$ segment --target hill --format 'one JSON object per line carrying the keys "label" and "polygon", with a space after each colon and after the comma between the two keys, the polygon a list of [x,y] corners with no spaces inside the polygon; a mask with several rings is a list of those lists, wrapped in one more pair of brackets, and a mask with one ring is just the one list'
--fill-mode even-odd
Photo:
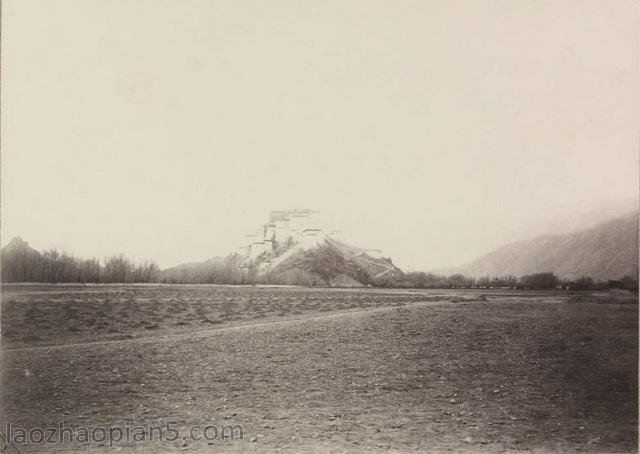
{"label": "hill", "polygon": [[513,275],[518,276],[541,272],[552,271],[562,279],[574,279],[583,276],[590,276],[597,280],[603,280],[620,278],[626,275],[637,276],[638,272],[638,213],[636,212],[578,232],[553,235],[544,235],[528,240],[520,241],[506,245],[456,270],[458,272],[470,277],[497,276]]}
{"label": "hill", "polygon": [[339,231],[330,228],[317,211],[308,209],[272,210],[266,223],[247,235],[247,244],[225,258],[214,258],[204,262],[183,264],[162,271],[159,278],[164,282],[205,283],[236,284],[247,283],[302,285],[346,287],[373,285],[390,285],[403,277],[402,271],[388,258],[382,257],[381,251],[356,247],[339,240]]}
{"label": "hill", "polygon": [[327,285],[341,287],[349,286],[382,285],[392,282],[402,276],[402,272],[393,263],[389,258],[375,257],[370,256],[365,250],[346,244],[334,239],[325,238],[323,242],[310,248],[295,248],[284,260],[262,267],[261,273],[267,281],[276,283],[316,285]]}
{"label": "hill", "polygon": [[160,272],[160,280],[164,282],[173,283],[200,283],[223,284],[237,284],[242,283],[242,276],[239,268],[240,260],[233,254],[225,258],[217,257],[201,262],[186,263],[165,269]]}

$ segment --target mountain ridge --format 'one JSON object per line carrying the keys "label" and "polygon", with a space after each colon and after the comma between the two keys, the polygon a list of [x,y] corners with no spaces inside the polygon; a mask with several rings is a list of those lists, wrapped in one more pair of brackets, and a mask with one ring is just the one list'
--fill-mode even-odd
{"label": "mountain ridge", "polygon": [[495,277],[509,275],[520,276],[541,272],[553,272],[562,279],[574,279],[584,276],[589,276],[597,280],[603,280],[620,278],[626,275],[634,276],[638,275],[638,211],[603,222],[593,227],[569,233],[541,235],[533,238],[510,243],[500,247],[466,264],[448,271],[462,274],[469,277]]}

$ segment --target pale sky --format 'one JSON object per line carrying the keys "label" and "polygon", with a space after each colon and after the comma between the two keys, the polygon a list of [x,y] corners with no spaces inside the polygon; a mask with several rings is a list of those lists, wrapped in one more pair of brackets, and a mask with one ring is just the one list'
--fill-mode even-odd
{"label": "pale sky", "polygon": [[495,1],[207,0],[4,0],[2,14],[2,245],[18,234],[38,250],[54,246],[88,258],[122,252],[134,259],[154,259],[163,267],[227,254],[243,243],[245,235],[264,223],[271,209],[312,208],[330,214],[353,245],[381,249],[404,269],[426,269],[461,264],[509,240],[530,213],[585,200],[634,197],[638,191],[639,103],[639,12],[637,2],[614,0]]}

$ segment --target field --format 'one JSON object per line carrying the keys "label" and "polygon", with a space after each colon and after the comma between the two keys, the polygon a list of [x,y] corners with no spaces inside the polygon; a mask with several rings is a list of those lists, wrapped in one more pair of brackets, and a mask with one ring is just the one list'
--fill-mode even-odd
{"label": "field", "polygon": [[[444,452],[637,452],[638,386],[638,306],[633,297],[607,294],[571,294],[567,292],[353,290],[266,287],[160,286],[2,286],[2,433],[7,421],[24,428],[53,427],[63,420],[67,427],[107,427],[117,425],[163,426],[174,422],[181,435],[176,441],[117,442],[113,449],[122,450],[230,452]],[[243,439],[210,441],[181,438],[191,425],[242,425]],[[39,444],[6,446],[6,452],[73,451],[112,451],[106,443],[67,442],[63,445]]]}

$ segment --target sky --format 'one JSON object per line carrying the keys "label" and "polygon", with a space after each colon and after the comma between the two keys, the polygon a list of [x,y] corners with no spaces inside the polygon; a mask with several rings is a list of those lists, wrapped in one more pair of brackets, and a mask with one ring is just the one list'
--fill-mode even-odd
{"label": "sky", "polygon": [[274,0],[5,0],[2,9],[1,226],[2,245],[19,235],[37,249],[56,247],[83,257],[102,257],[121,252],[136,260],[153,259],[163,267],[227,254],[244,243],[244,235],[262,225],[273,209],[312,208],[327,214],[353,245],[380,249],[404,269],[424,269],[460,265],[512,239],[533,213],[586,201],[636,197],[638,189],[638,155],[640,135],[638,5],[633,1],[548,1]]}

